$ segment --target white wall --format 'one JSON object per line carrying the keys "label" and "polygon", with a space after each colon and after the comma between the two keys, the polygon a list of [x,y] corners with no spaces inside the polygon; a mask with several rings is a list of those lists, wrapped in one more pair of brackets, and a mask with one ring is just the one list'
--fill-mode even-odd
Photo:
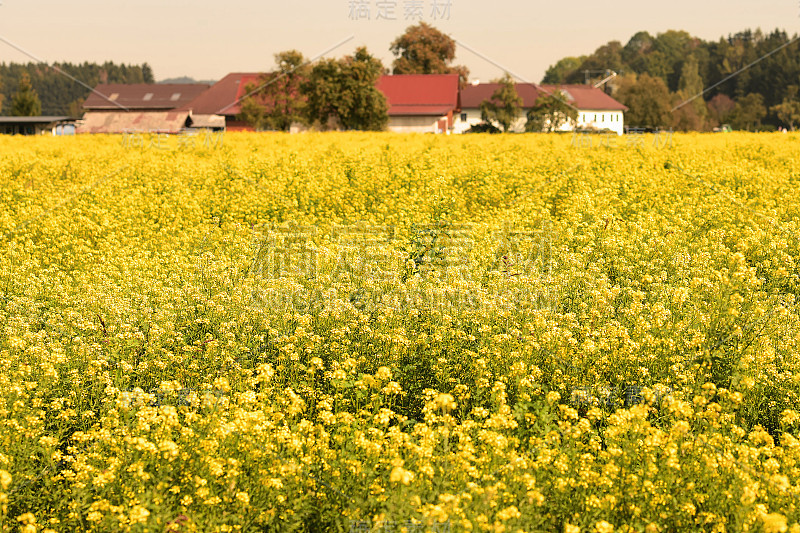
{"label": "white wall", "polygon": [[[481,123],[481,114],[479,109],[466,109],[454,114],[454,124],[453,133],[463,133],[474,125]],[[464,119],[466,115],[466,121]]]}
{"label": "white wall", "polygon": [[[577,124],[578,128],[599,129],[607,129],[613,131],[619,135],[622,135],[624,131],[624,116],[622,111],[596,111],[578,110]],[[482,122],[480,109],[465,109],[455,115],[454,126],[454,133],[463,133],[471,127]],[[523,132],[526,120],[524,111],[512,127],[512,131],[519,132]],[[561,126],[560,131],[571,131],[575,128],[575,124],[571,123],[566,123]],[[466,120],[462,120],[462,115],[466,115]],[[500,126],[495,123],[495,126]]]}
{"label": "white wall", "polygon": [[622,111],[584,110],[579,110],[578,113],[577,123],[579,128],[595,129],[600,130],[605,129],[613,131],[619,135],[622,135],[624,131],[624,115]]}
{"label": "white wall", "polygon": [[447,118],[446,117],[420,116],[390,116],[387,129],[392,132],[407,133],[417,132],[418,133],[436,133],[437,129],[438,120]]}
{"label": "white wall", "polygon": [[[482,123],[481,114],[480,109],[465,109],[454,115],[454,133],[463,133],[475,125]],[[525,132],[526,117],[524,109],[517,120],[511,125],[511,131],[518,132]],[[502,129],[500,125],[496,121],[492,123],[497,127]],[[462,120],[462,115],[466,115],[466,120]]]}

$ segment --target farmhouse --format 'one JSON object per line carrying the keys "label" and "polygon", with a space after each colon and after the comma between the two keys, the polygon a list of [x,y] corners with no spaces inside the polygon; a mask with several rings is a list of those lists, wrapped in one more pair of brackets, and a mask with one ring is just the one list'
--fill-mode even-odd
{"label": "farmhouse", "polygon": [[[490,100],[495,91],[500,87],[500,83],[474,83],[465,87],[461,91],[461,108],[454,126],[454,133],[462,133],[474,126],[483,122],[481,116],[481,103]],[[522,108],[526,110],[534,106],[539,94],[539,90],[535,84],[525,83],[515,85],[517,93],[522,99]],[[512,126],[511,130],[517,132],[524,131],[526,121],[524,111]]]}
{"label": "farmhouse", "polygon": [[388,113],[389,117],[388,130],[396,132],[449,133],[454,124],[454,117],[459,108],[459,86],[457,74],[426,75],[412,74],[410,75],[385,75],[380,78],[377,87],[386,97],[389,108]]}
{"label": "farmhouse", "polygon": [[100,84],[82,105],[86,112],[77,129],[77,133],[122,133],[136,131],[157,131],[163,133],[177,133],[187,126],[190,111],[184,107],[210,88],[204,84]]}
{"label": "farmhouse", "polygon": [[[518,95],[522,98],[522,112],[512,127],[512,131],[520,132],[524,130],[526,120],[525,113],[534,106],[538,98],[547,95],[562,93],[568,103],[577,109],[578,114],[576,123],[563,125],[561,131],[569,131],[577,129],[609,130],[621,135],[624,131],[623,113],[628,109],[600,89],[587,85],[541,85],[525,83],[515,84]],[[499,83],[470,84],[461,91],[461,109],[454,129],[456,133],[461,133],[482,122],[480,109],[482,101],[489,100],[499,87]]]}
{"label": "farmhouse", "polygon": [[[621,135],[624,133],[624,113],[628,108],[601,90],[590,85],[576,85],[540,85],[541,89],[549,94],[554,94],[560,91],[565,95],[569,103],[577,108],[578,113],[576,129],[609,130]],[[575,127],[567,125],[564,129],[568,131]]]}

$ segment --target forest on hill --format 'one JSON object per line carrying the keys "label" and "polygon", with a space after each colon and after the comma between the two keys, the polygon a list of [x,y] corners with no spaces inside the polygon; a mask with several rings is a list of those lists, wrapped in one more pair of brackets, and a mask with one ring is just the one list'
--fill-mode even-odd
{"label": "forest on hill", "polygon": [[[706,130],[730,122],[735,128],[767,130],[783,127],[792,129],[800,124],[800,102],[797,95],[800,82],[800,49],[796,36],[790,37],[784,30],[775,30],[768,34],[757,29],[743,31],[715,41],[706,41],[683,31],[670,30],[654,36],[645,31],[636,32],[624,46],[620,41],[610,41],[588,55],[562,58],[547,70],[542,83],[574,83],[599,82],[613,71],[619,75],[606,85],[605,90],[632,109],[625,116],[626,124],[634,126],[669,126],[684,130]],[[717,85],[690,103],[676,108],[705,89]]]}

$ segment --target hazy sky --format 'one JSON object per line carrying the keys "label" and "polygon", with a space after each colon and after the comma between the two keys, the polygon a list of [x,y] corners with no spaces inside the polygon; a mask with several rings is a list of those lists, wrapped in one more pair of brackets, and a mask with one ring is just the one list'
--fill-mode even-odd
{"label": "hazy sky", "polygon": [[[670,29],[682,29],[704,39],[714,39],[746,28],[785,29],[790,35],[800,31],[800,7],[797,0],[496,0],[450,0],[449,20],[442,12],[436,20],[431,14],[435,3],[445,5],[449,0],[359,0],[369,7],[370,19],[351,20],[351,6],[356,0],[125,0],[0,0],[0,35],[44,61],[149,62],[157,79],[186,75],[201,79],[217,79],[231,71],[262,71],[272,68],[274,52],[295,48],[312,58],[352,36],[351,40],[327,55],[341,56],[364,44],[388,66],[393,58],[388,49],[392,40],[416,21],[405,18],[405,9],[414,2],[422,5],[423,19],[527,81],[539,82],[547,67],[563,56],[588,53],[610,40],[626,42],[635,31],[646,30],[654,34]],[[470,68],[472,77],[486,80],[500,76],[503,70],[462,47],[456,60]],[[26,62],[30,59],[0,41],[0,62]],[[395,20],[377,19],[379,4],[394,5]]]}

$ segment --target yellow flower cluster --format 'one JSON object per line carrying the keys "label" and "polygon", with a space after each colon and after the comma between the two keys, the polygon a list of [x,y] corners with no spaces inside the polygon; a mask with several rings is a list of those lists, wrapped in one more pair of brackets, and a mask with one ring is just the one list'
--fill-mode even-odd
{"label": "yellow flower cluster", "polygon": [[115,137],[0,138],[0,515],[2,531],[302,531],[395,530],[516,532],[757,531],[800,533],[800,276],[800,221],[796,134],[676,135],[670,148],[576,150],[562,135],[430,136],[350,134],[228,134],[223,147],[169,152],[128,149]]}

